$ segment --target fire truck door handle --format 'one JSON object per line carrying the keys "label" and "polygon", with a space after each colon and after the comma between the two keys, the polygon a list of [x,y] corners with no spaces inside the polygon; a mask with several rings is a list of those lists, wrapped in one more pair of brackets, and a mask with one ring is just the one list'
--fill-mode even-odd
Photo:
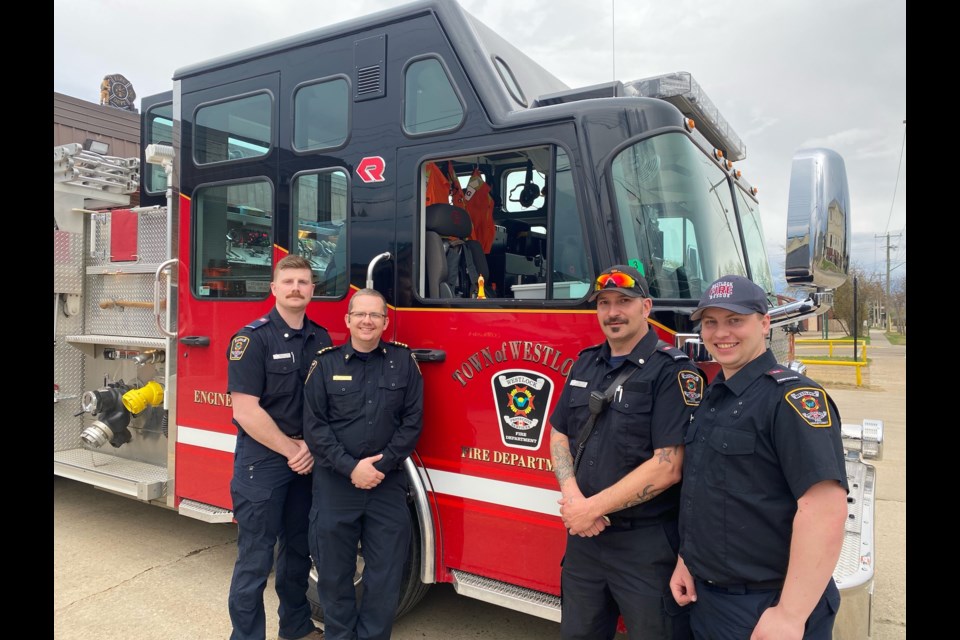
{"label": "fire truck door handle", "polygon": [[445,351],[434,349],[412,349],[412,354],[415,360],[419,362],[441,362],[445,361],[446,355]]}
{"label": "fire truck door handle", "polygon": [[183,336],[178,340],[183,344],[191,346],[209,346],[210,342],[210,338],[207,336]]}

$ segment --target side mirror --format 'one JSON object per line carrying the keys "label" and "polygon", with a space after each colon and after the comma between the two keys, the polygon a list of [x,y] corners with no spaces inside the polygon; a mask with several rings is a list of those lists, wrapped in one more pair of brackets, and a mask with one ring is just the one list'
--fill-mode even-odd
{"label": "side mirror", "polygon": [[849,256],[851,243],[849,193],[844,161],[840,155],[828,148],[802,149],[793,156],[788,202],[785,276],[788,284],[795,287],[834,289],[845,283],[849,269]]}

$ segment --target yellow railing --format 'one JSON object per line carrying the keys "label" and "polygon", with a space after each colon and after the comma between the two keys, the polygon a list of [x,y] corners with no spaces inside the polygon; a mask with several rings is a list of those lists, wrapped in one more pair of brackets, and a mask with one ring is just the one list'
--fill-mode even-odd
{"label": "yellow railing", "polygon": [[864,361],[848,361],[826,360],[820,360],[800,359],[798,360],[806,365],[850,366],[856,367],[856,386],[862,386],[862,379],[861,368],[868,365],[868,362]]}
{"label": "yellow railing", "polygon": [[[796,346],[816,345],[829,345],[828,357],[833,357],[834,345],[853,347],[853,341],[848,339],[818,339],[798,338],[794,340]],[[865,341],[857,339],[857,347],[862,348],[862,352],[858,350],[858,356],[861,352],[863,360],[867,360],[867,345]]]}

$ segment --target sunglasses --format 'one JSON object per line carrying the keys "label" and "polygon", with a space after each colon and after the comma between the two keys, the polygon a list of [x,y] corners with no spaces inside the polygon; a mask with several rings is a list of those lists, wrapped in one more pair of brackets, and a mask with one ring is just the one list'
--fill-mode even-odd
{"label": "sunglasses", "polygon": [[605,289],[614,288],[635,289],[645,296],[646,293],[640,283],[634,278],[628,274],[617,271],[609,273],[601,274],[595,281],[594,291],[600,291]]}

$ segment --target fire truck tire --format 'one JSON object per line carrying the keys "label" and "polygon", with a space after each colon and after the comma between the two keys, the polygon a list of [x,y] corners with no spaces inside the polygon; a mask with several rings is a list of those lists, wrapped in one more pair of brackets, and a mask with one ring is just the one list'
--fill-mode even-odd
{"label": "fire truck tire", "polygon": [[[420,533],[414,513],[411,511],[410,516],[412,521],[413,533],[404,568],[401,583],[401,589],[396,614],[397,619],[413,609],[425,595],[430,585],[422,582],[419,577],[421,564]],[[324,619],[323,610],[319,600],[316,568],[312,567],[307,593],[307,597],[311,605],[313,619],[322,623]],[[361,578],[363,566],[362,552],[358,548],[357,563],[357,570],[354,577],[354,582],[356,589],[356,595],[358,602],[362,599],[363,587]]]}

